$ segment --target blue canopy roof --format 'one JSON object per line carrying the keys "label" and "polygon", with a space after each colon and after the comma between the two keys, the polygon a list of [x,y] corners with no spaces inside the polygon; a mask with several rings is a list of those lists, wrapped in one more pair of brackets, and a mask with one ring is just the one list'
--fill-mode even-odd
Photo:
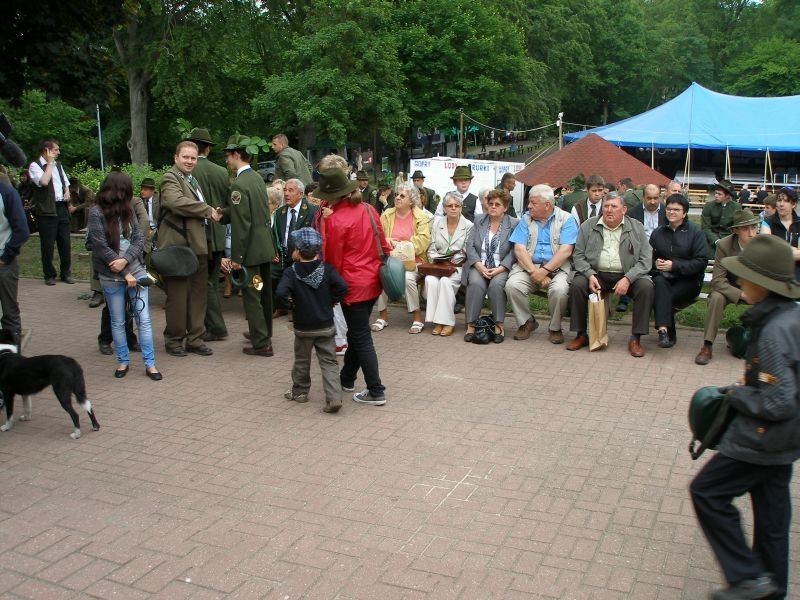
{"label": "blue canopy roof", "polygon": [[565,135],[566,141],[575,141],[591,132],[619,146],[631,146],[665,148],[725,149],[785,151],[800,151],[800,95],[783,97],[759,98],[731,96],[711,91],[693,82],[684,92],[664,104],[642,114],[608,125]]}

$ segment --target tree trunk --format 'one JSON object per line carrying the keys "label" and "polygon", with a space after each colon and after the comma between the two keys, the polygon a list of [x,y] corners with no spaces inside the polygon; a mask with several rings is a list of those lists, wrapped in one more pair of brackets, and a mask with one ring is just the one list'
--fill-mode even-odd
{"label": "tree trunk", "polygon": [[147,83],[148,79],[144,73],[140,71],[128,72],[131,135],[127,145],[130,152],[132,164],[143,165],[148,163],[147,128],[147,118],[148,104]]}

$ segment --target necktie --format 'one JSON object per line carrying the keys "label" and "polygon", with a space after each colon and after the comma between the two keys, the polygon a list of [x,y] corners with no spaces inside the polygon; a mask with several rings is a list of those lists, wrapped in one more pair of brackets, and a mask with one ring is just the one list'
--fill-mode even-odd
{"label": "necktie", "polygon": [[596,215],[596,206],[595,204],[591,204],[590,211],[591,209],[590,218],[597,216]]}
{"label": "necktie", "polygon": [[290,209],[291,214],[286,235],[286,241],[284,245],[288,248],[288,244],[290,237],[290,233],[295,230],[296,222],[296,209]]}

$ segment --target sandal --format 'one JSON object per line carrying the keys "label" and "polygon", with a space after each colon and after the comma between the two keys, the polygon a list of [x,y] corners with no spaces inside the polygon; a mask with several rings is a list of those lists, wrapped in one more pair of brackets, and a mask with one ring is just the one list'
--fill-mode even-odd
{"label": "sandal", "polygon": [[[503,342],[504,340],[504,329],[498,326],[496,326],[495,331],[493,334],[493,342],[498,344]],[[501,331],[496,331],[499,329]]]}
{"label": "sandal", "polygon": [[418,334],[422,332],[424,328],[424,323],[422,322],[414,321],[408,331],[409,334]]}
{"label": "sandal", "polygon": [[377,332],[382,331],[387,325],[388,327],[388,321],[384,320],[385,319],[378,318],[371,326],[371,330],[375,332]]}

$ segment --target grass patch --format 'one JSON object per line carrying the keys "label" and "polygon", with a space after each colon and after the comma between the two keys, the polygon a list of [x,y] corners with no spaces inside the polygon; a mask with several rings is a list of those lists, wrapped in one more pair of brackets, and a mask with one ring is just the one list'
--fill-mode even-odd
{"label": "grass patch", "polygon": [[[18,258],[20,269],[20,277],[35,278],[43,279],[43,273],[41,261],[40,240],[38,235],[34,233],[22,248]],[[89,266],[91,258],[90,253],[84,248],[84,238],[82,234],[71,236],[72,275],[76,280],[89,281]],[[58,254],[57,249],[54,253],[54,266],[58,272]]]}

